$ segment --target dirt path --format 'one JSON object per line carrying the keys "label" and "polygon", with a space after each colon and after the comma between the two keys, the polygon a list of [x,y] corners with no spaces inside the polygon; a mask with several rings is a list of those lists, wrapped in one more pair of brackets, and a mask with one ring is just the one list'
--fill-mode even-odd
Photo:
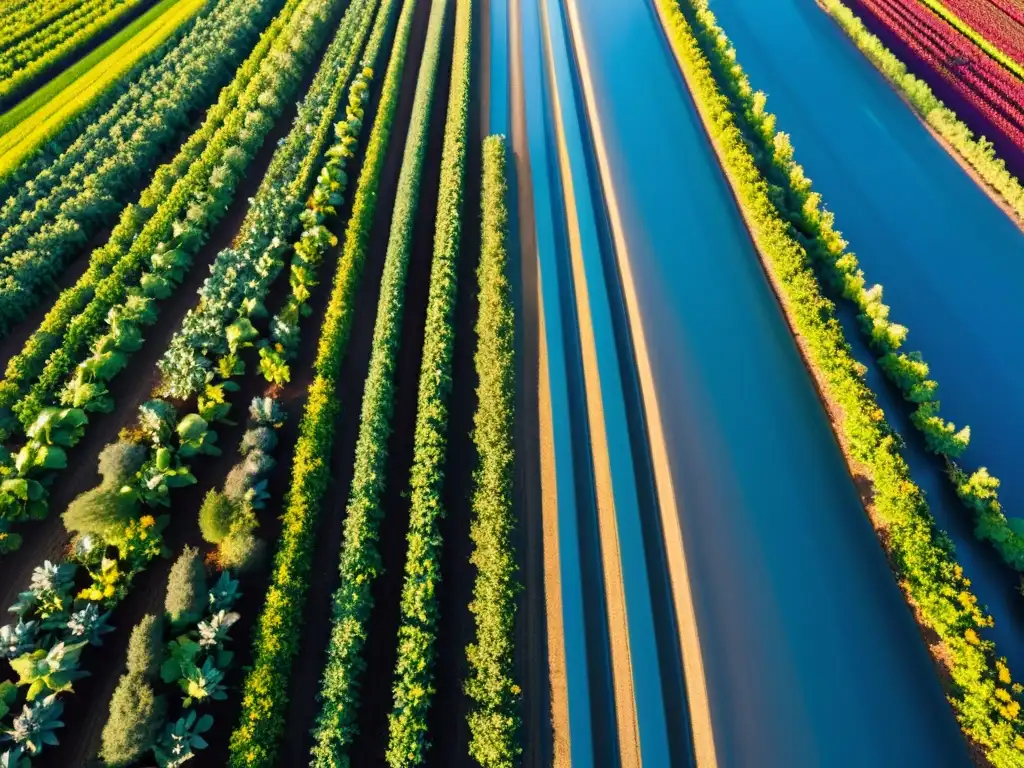
{"label": "dirt path", "polygon": [[478,383],[474,363],[476,340],[475,326],[479,311],[476,272],[480,254],[480,205],[482,158],[482,120],[490,107],[482,96],[487,78],[481,44],[486,34],[478,1],[474,3],[472,67],[465,178],[454,325],[453,384],[449,399],[448,441],[443,496],[447,516],[439,526],[443,541],[441,565],[442,580],[438,589],[440,611],[435,672],[435,696],[429,713],[428,732],[432,747],[427,759],[430,765],[473,767],[476,763],[469,757],[469,731],[467,718],[471,701],[462,691],[468,672],[465,649],[474,637],[475,622],[469,609],[476,572],[469,560],[472,549],[470,526],[472,515],[473,473],[479,461],[472,437],[473,421],[477,405],[476,388]]}
{"label": "dirt path", "polygon": [[[280,765],[302,765],[306,763],[312,742],[309,732],[318,710],[317,694],[331,625],[330,600],[338,584],[338,557],[358,430],[364,384],[371,351],[374,322],[391,216],[406,134],[409,125],[419,61],[423,50],[430,5],[429,0],[417,0],[399,98],[378,192],[378,200],[361,287],[357,294],[352,334],[341,367],[338,394],[342,407],[338,419],[332,460],[334,483],[324,503],[312,563],[304,626],[301,630],[300,650],[294,665],[289,697],[288,728],[279,761]],[[325,273],[325,282],[334,277],[332,265]]]}
{"label": "dirt path", "polygon": [[523,765],[532,768],[569,768],[567,696],[564,684],[565,657],[561,637],[561,591],[558,575],[557,504],[551,476],[542,486],[542,466],[550,476],[554,468],[550,419],[551,411],[545,348],[543,343],[531,174],[526,126],[523,81],[520,0],[512,0],[509,9],[511,144],[514,162],[508,163],[510,196],[510,227],[510,266],[516,322],[516,410],[515,433],[516,469],[514,494],[521,522],[515,533],[522,590],[517,602],[516,675],[524,692],[522,716]]}

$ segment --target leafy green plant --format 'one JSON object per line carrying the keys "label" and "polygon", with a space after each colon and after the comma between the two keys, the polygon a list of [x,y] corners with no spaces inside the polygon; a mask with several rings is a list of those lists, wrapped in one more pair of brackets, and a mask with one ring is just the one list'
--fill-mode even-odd
{"label": "leafy green plant", "polygon": [[63,727],[64,723],[59,719],[63,710],[63,703],[56,698],[56,694],[52,694],[44,698],[25,705],[20,715],[14,718],[12,728],[6,731],[9,738],[22,750],[32,756],[36,756],[43,751],[46,746],[53,746],[60,743],[53,732],[58,728]]}
{"label": "leafy green plant", "polygon": [[87,640],[71,644],[59,642],[48,650],[38,649],[10,661],[12,669],[19,675],[18,686],[28,686],[26,697],[28,701],[33,701],[41,695],[53,694],[72,690],[72,683],[88,674],[78,669],[79,659],[82,649],[88,644]]}
{"label": "leafy green plant", "polygon": [[158,742],[154,751],[159,768],[176,768],[192,758],[197,750],[205,749],[208,745],[202,735],[212,727],[213,719],[209,714],[198,717],[193,709],[186,715],[168,726]]}

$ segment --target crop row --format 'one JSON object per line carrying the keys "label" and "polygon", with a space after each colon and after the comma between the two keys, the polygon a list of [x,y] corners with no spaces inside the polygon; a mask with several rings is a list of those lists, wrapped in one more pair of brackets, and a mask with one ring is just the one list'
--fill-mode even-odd
{"label": "crop row", "polygon": [[340,584],[332,598],[332,628],[319,697],[311,765],[324,766],[348,765],[347,751],[355,734],[361,675],[366,665],[362,655],[367,635],[367,623],[373,607],[372,587],[381,568],[377,541],[383,513],[381,498],[387,478],[388,439],[392,431],[397,353],[400,345],[405,290],[422,169],[425,157],[447,6],[447,0],[433,0],[399,177],[383,271],[368,372],[365,381],[360,425],[340,556]]}
{"label": "crop row", "polygon": [[393,686],[394,704],[389,719],[389,744],[385,758],[393,768],[425,764],[427,753],[428,712],[432,702],[439,613],[437,589],[441,581],[441,551],[443,544],[440,523],[445,514],[443,498],[448,422],[448,402],[451,394],[458,256],[461,242],[471,68],[472,28],[472,0],[457,0],[452,69],[442,154],[431,270],[418,395],[412,466],[407,549],[397,642],[398,650]]}
{"label": "crop row", "polygon": [[94,38],[122,20],[126,15],[135,11],[143,0],[89,0],[77,8],[43,27],[35,34],[0,53],[0,101],[8,100],[55,67],[84,48],[91,45]]}
{"label": "crop row", "polygon": [[18,189],[0,213],[4,229],[0,242],[0,325],[6,330],[45,294],[70,257],[79,254],[99,228],[111,220],[122,207],[127,194],[187,127],[194,111],[206,106],[266,23],[280,0],[245,3],[230,0],[218,3],[166,57],[152,66],[106,114],[83,131],[61,156]]}
{"label": "crop row", "polygon": [[[831,304],[822,296],[809,256],[769,197],[769,184],[746,143],[733,107],[717,82],[713,68],[693,31],[691,18],[706,39],[729,44],[702,0],[683,11],[676,0],[657,0],[671,41],[720,160],[723,164],[795,332],[805,341],[810,362],[821,375],[827,396],[839,406],[841,432],[851,460],[864,467],[873,484],[875,510],[886,525],[886,545],[896,572],[922,623],[942,640],[944,660],[956,686],[949,696],[965,734],[980,745],[995,766],[1019,766],[1024,739],[1016,691],[1004,661],[995,656],[994,644],[981,635],[992,619],[982,612],[946,537],[937,530],[921,489],[914,483],[899,449],[899,438],[891,431],[844,336]],[[745,77],[734,60],[727,69],[734,89],[742,90]]]}
{"label": "crop row", "polygon": [[5,51],[22,40],[34,34],[38,30],[67,13],[72,8],[80,4],[83,0],[54,0],[43,10],[36,8],[31,13],[25,8],[9,12],[7,8],[0,8],[4,15],[5,21],[4,27],[0,31],[0,51]]}
{"label": "crop row", "polygon": [[977,108],[988,120],[1019,147],[1024,147],[1024,84],[978,50],[955,30],[920,6],[900,0],[864,0],[864,4],[886,26],[905,43],[965,100]]}
{"label": "crop row", "polygon": [[[321,332],[317,356],[293,458],[292,476],[282,521],[282,529],[265,600],[254,634],[252,667],[244,680],[241,718],[231,738],[230,767],[272,765],[283,730],[292,663],[298,651],[298,633],[303,614],[318,515],[330,480],[330,466],[338,404],[337,391],[339,371],[352,328],[354,299],[367,252],[369,235],[376,209],[377,192],[397,105],[416,0],[404,0],[375,118],[361,170],[332,291]],[[363,65],[372,70],[377,48],[369,49]],[[384,37],[374,34],[370,41],[380,46]],[[388,14],[382,18],[389,19],[394,0],[387,0]]]}
{"label": "crop row", "polygon": [[182,400],[203,389],[212,365],[211,357],[224,355],[229,342],[224,329],[251,325],[251,320],[266,316],[265,300],[268,290],[282,270],[288,242],[299,226],[303,203],[314,183],[316,166],[306,161],[311,157],[318,162],[328,144],[330,130],[356,66],[377,9],[377,0],[355,0],[350,7],[300,110],[295,126],[276,153],[241,226],[240,234],[231,247],[220,252],[199,292],[199,304],[187,313],[159,364],[161,375],[160,392]]}
{"label": "crop row", "polygon": [[177,43],[207,0],[163,0],[105,44],[0,118],[0,178],[19,167],[53,137],[60,135],[69,124],[84,117],[99,117],[92,111],[109,105],[118,94],[149,63],[160,58]]}
{"label": "crop row", "polygon": [[1017,77],[1024,80],[1024,69],[1021,65],[1024,60],[1024,29],[1012,18],[985,0],[921,0],[930,9]]}
{"label": "crop row", "polygon": [[[114,407],[105,385],[126,366],[130,355],[142,345],[142,328],[156,321],[156,301],[168,297],[184,277],[193,254],[208,235],[208,229],[225,214],[236,184],[281,110],[298,85],[302,73],[315,54],[326,28],[332,0],[309,0],[287,15],[288,22],[261,62],[251,62],[256,69],[234,111],[230,113],[186,173],[175,184],[112,273],[105,280],[87,309],[75,318],[70,330],[92,312],[99,334],[91,340],[91,355],[82,362],[58,397],[62,402],[85,411],[106,411]],[[0,497],[5,522],[24,517],[27,510],[8,494]],[[45,411],[49,400],[38,397],[20,402],[19,414],[28,425],[29,402],[39,404],[31,412]],[[120,269],[141,262],[144,266],[135,284],[124,276]],[[17,464],[0,469],[22,476]],[[52,481],[52,471],[42,475]],[[31,433],[29,446],[37,442]]]}
{"label": "crop row", "polygon": [[874,35],[868,30],[860,19],[839,0],[821,0],[821,5],[857,47],[905,98],[919,117],[938,133],[967,164],[974,169],[996,195],[1012,210],[1019,220],[1024,221],[1024,187],[1016,177],[1008,171],[1004,161],[998,157],[991,143],[983,138],[977,139],[970,129],[948,108],[938,99],[926,83],[909,72],[906,66]]}
{"label": "crop row", "polygon": [[[105,314],[115,304],[109,303],[94,310],[94,317],[83,316],[84,310],[95,305],[96,295],[137,273],[148,254],[136,249],[134,262],[127,257],[131,246],[176,184],[201,156],[259,68],[299,0],[289,0],[288,6],[264,32],[246,60],[237,70],[230,84],[221,90],[217,103],[209,111],[201,127],[192,134],[171,162],[160,167],[137,203],[127,206],[105,245],[93,251],[88,269],[74,285],[62,292],[38,328],[25,343],[20,353],[12,357],[7,366],[4,381],[0,383],[0,409],[9,410],[25,396],[34,380],[38,379],[31,399],[39,403],[46,402],[77,362]],[[239,12],[241,3],[224,5],[225,10]],[[218,17],[211,17],[207,21],[216,22]]]}
{"label": "crop row", "polygon": [[1001,508],[998,497],[999,480],[982,468],[969,475],[954,463],[967,447],[971,435],[968,427],[958,430],[939,415],[938,384],[929,378],[929,367],[919,352],[900,352],[909,330],[890,319],[890,307],[884,303],[882,285],[869,286],[857,260],[834,225],[834,214],[827,214],[795,158],[787,135],[775,133],[775,118],[765,110],[766,98],[755,95],[745,75],[724,75],[733,68],[735,55],[710,12],[700,5],[698,35],[726,95],[731,99],[738,124],[753,149],[753,155],[762,173],[787,194],[778,209],[797,232],[821,276],[857,309],[860,330],[877,357],[880,370],[915,408],[910,420],[922,434],[929,449],[945,459],[953,487],[975,519],[977,537],[992,544],[1004,561],[1015,570],[1024,571],[1024,538],[1015,531]]}
{"label": "crop row", "polygon": [[468,718],[470,734],[469,754],[484,768],[509,768],[516,765],[522,750],[519,734],[521,690],[514,678],[515,596],[519,589],[513,539],[515,516],[512,500],[514,463],[513,433],[514,417],[514,322],[507,248],[508,231],[506,145],[502,135],[485,138],[483,149],[482,218],[482,246],[478,271],[479,307],[475,364],[478,381],[478,402],[473,435],[479,459],[472,502],[471,537],[475,545],[470,560],[478,569],[470,608],[475,620],[474,642],[466,648],[469,670],[465,691],[473,703]]}

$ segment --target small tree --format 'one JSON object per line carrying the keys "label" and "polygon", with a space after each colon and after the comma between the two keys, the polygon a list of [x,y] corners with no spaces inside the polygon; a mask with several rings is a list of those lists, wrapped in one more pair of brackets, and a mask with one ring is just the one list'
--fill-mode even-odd
{"label": "small tree", "polygon": [[120,493],[117,488],[101,485],[84,492],[74,499],[63,514],[63,519],[66,527],[69,531],[83,535],[92,534],[106,538],[121,533],[131,519],[134,506],[134,498],[132,494]]}
{"label": "small tree", "polygon": [[99,473],[103,478],[103,486],[120,487],[139,470],[145,461],[148,454],[147,448],[142,445],[121,441],[106,445],[99,455],[98,466]]}
{"label": "small tree", "polygon": [[148,613],[133,630],[129,642],[127,654],[127,669],[128,673],[152,680],[157,675],[164,656],[164,622],[160,617]]}
{"label": "small tree", "polygon": [[198,549],[187,545],[172,567],[169,577],[165,606],[165,610],[172,624],[178,626],[196,620],[204,609],[207,596],[205,568]]}
{"label": "small tree", "polygon": [[110,713],[102,734],[101,758],[112,768],[130,765],[152,749],[166,719],[166,701],[155,694],[149,682],[139,675],[129,673],[122,676],[110,702]]}

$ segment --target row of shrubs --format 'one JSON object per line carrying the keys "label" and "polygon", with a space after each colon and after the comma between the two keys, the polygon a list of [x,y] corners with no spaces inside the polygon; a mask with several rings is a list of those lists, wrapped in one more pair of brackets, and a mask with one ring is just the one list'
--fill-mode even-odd
{"label": "row of shrubs", "polygon": [[[210,103],[217,88],[224,82],[224,66],[237,66],[246,45],[255,38],[277,0],[265,0],[251,8],[234,6],[234,17],[215,11],[207,20],[212,23],[194,26],[204,34],[186,36],[181,45],[167,56],[168,65],[155,65],[140,78],[151,92],[130,89],[96,124],[105,127],[105,132],[87,128],[61,156],[12,192],[0,213],[0,327],[7,328],[50,292],[68,260],[78,255],[123,206],[125,200],[187,127],[190,116]],[[195,88],[184,87],[191,77],[196,79]]]}
{"label": "row of shrubs", "polygon": [[[416,0],[404,0],[373,126],[361,170],[332,291],[321,332],[317,356],[294,452],[291,482],[282,519],[282,529],[264,604],[253,637],[253,664],[244,681],[240,720],[231,737],[229,763],[232,767],[273,765],[283,731],[292,663],[298,651],[298,640],[307,590],[317,520],[330,480],[330,467],[336,418],[340,408],[337,396],[338,377],[351,329],[355,296],[366,254],[377,202],[376,190],[381,176],[397,104]],[[369,47],[362,66],[372,72],[378,49]],[[385,0],[383,17],[390,20],[396,0]],[[383,43],[384,35],[370,38],[376,47]]]}
{"label": "row of shrubs", "polygon": [[228,341],[223,330],[234,324],[267,318],[266,296],[283,269],[289,241],[298,231],[303,204],[312,189],[324,153],[330,142],[331,128],[339,112],[377,10],[378,0],[355,0],[349,4],[339,28],[304,99],[293,127],[276,152],[231,246],[220,251],[199,290],[199,301],[185,316],[158,365],[161,374],[160,393],[176,399],[186,399],[201,390],[213,357],[224,355]]}
{"label": "row of shrubs", "polygon": [[966,735],[983,749],[990,762],[1001,768],[1020,765],[1024,744],[1019,701],[1020,686],[1013,683],[1004,660],[996,658],[994,644],[981,635],[992,622],[978,605],[947,538],[937,530],[921,489],[914,483],[900,451],[901,440],[891,430],[863,377],[864,369],[854,358],[830,302],[822,296],[808,253],[794,237],[789,223],[782,218],[772,198],[770,185],[760,171],[737,123],[732,106],[722,91],[691,26],[693,7],[688,18],[676,0],[657,0],[668,34],[705,124],[743,210],[754,239],[781,294],[781,300],[795,332],[805,341],[809,361],[820,374],[828,397],[841,408],[841,436],[852,460],[864,467],[873,484],[875,510],[886,527],[886,543],[892,564],[922,623],[942,640],[944,661],[953,683],[950,700]]}
{"label": "row of shrubs", "polygon": [[[290,10],[279,15],[264,33],[229,85],[221,90],[218,101],[208,112],[202,127],[191,135],[172,161],[159,168],[137,204],[130,204],[123,211],[106,244],[92,252],[87,270],[72,286],[62,291],[38,328],[27,340],[20,351],[8,361],[0,387],[0,410],[7,411],[21,398],[55,353],[57,358],[49,376],[52,390],[72,368],[89,337],[88,331],[79,334],[73,347],[61,350],[68,326],[89,305],[102,282],[124,259],[132,243],[177,182],[202,153],[210,139],[234,106],[289,17]],[[43,179],[62,173],[68,175],[81,164],[73,159],[89,145],[103,156],[106,143],[94,133],[99,128],[113,130],[121,116],[141,94],[130,88],[111,109],[89,124],[71,147],[32,181],[32,187],[44,192],[57,181]],[[179,72],[170,66],[194,44],[206,46],[212,58],[219,49],[207,37],[217,23],[230,30],[231,21],[214,13],[201,17],[184,40],[143,74],[142,83],[165,73],[169,79]],[[233,14],[235,18],[245,18],[230,2],[216,4],[218,9]],[[121,276],[133,274],[144,262],[122,268]],[[262,17],[257,8],[250,11],[253,24]],[[187,80],[199,91],[205,83]],[[21,190],[28,189],[28,176],[22,179]],[[27,198],[23,205],[32,205],[35,198]],[[252,32],[253,37],[263,25],[259,24]],[[146,254],[135,252],[140,261]],[[153,85],[155,98],[161,93]],[[289,7],[300,1],[290,0]],[[239,50],[249,47],[240,43]],[[140,161],[129,154],[129,160]]]}
{"label": "row of shrubs", "polygon": [[943,138],[962,159],[966,161],[1009,207],[1019,219],[1024,220],[1024,186],[1006,167],[1004,161],[996,155],[994,145],[983,137],[977,139],[970,129],[957,116],[955,112],[944,105],[925,82],[909,72],[905,64],[886,47],[841,0],[819,0],[820,4],[852,41],[906,99],[917,114]]}
{"label": "row of shrubs", "polygon": [[437,589],[441,580],[441,552],[443,545],[440,523],[445,514],[443,498],[448,422],[448,403],[452,386],[452,358],[455,339],[454,322],[458,273],[457,265],[461,239],[471,75],[472,25],[472,0],[458,0],[456,7],[453,59],[441,163],[431,271],[418,392],[413,459],[410,474],[410,517],[397,642],[398,648],[393,686],[394,706],[389,718],[389,744],[385,758],[393,768],[425,764],[429,745],[427,738],[428,714],[432,702],[439,612]]}
{"label": "row of shrubs", "polygon": [[478,406],[474,421],[474,440],[479,458],[475,478],[471,535],[474,545],[471,560],[477,570],[470,610],[475,618],[475,639],[467,648],[469,672],[465,691],[473,703],[469,714],[470,754],[483,768],[514,768],[521,754],[520,721],[521,690],[514,677],[515,596],[519,590],[513,535],[516,520],[512,502],[514,463],[513,432],[515,414],[514,325],[507,247],[508,229],[506,147],[504,136],[490,136],[483,142],[482,245],[478,271],[479,307],[475,364],[478,381]]}
{"label": "row of shrubs", "polygon": [[999,480],[982,467],[969,475],[955,463],[970,442],[970,428],[959,429],[939,416],[938,384],[929,378],[929,368],[920,353],[900,351],[909,329],[890,320],[890,307],[884,303],[881,285],[868,286],[857,259],[834,226],[834,214],[823,210],[821,196],[812,191],[811,183],[797,163],[788,135],[776,132],[775,116],[767,111],[765,94],[753,91],[745,74],[736,68],[735,51],[702,0],[694,3],[697,36],[719,82],[732,104],[737,123],[761,172],[778,191],[774,199],[775,206],[794,229],[794,235],[807,251],[820,275],[858,310],[859,328],[877,357],[881,371],[915,407],[910,420],[924,436],[928,449],[944,458],[955,490],[975,519],[977,537],[992,544],[1004,561],[1015,570],[1024,571],[1024,539],[1021,521],[1007,519],[998,500]]}
{"label": "row of shrubs", "polygon": [[[107,383],[128,366],[129,356],[143,345],[142,328],[157,321],[156,301],[168,298],[185,277],[193,254],[206,238],[210,227],[224,215],[245,169],[269,131],[288,94],[297,87],[303,66],[310,62],[317,49],[317,38],[324,33],[326,12],[336,0],[314,0],[290,19],[291,23],[272,46],[238,102],[200,156],[160,206],[116,269],[107,277],[90,306],[71,323],[64,343],[67,348],[84,318],[93,317],[95,331],[90,356],[81,362],[59,395],[60,402],[84,411],[108,412],[115,406],[107,391]],[[45,409],[55,405],[46,386],[50,379],[45,375],[14,408],[27,430]],[[148,268],[143,268],[137,285],[118,281],[120,269],[134,254],[148,254]],[[0,493],[0,518],[14,520],[21,507],[18,499]],[[0,464],[0,476],[18,471],[17,463]],[[60,468],[39,466],[39,473],[51,475]],[[46,368],[51,371],[56,360],[52,356]],[[241,141],[243,148],[228,145],[233,141]]]}
{"label": "row of shrubs", "polygon": [[340,585],[332,598],[333,624],[319,696],[319,712],[315,722],[311,766],[349,765],[347,751],[356,732],[355,718],[359,702],[360,677],[365,667],[363,655],[369,617],[373,608],[372,587],[382,567],[377,542],[382,515],[381,500],[387,477],[388,438],[391,434],[397,354],[400,345],[406,281],[430,122],[448,1],[433,0],[394,205],[378,303],[370,361],[364,389],[361,418],[340,557]]}

